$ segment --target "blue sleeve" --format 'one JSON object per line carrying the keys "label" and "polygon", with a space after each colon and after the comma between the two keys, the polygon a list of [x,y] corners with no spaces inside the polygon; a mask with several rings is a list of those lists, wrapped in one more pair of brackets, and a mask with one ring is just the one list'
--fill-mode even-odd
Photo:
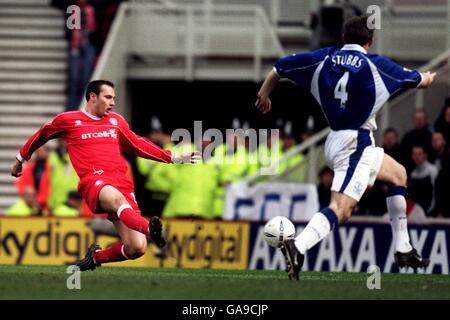
{"label": "blue sleeve", "polygon": [[420,72],[416,70],[411,70],[403,67],[397,64],[391,60],[383,56],[373,55],[368,58],[374,63],[377,68],[384,83],[390,94],[392,94],[400,89],[410,88],[414,88],[418,86],[422,81],[422,77]]}
{"label": "blue sleeve", "polygon": [[314,51],[303,53],[296,53],[282,58],[277,61],[274,66],[274,69],[281,78],[286,78],[307,89],[309,89],[314,72],[319,64],[324,60],[331,50],[337,48],[325,48]]}

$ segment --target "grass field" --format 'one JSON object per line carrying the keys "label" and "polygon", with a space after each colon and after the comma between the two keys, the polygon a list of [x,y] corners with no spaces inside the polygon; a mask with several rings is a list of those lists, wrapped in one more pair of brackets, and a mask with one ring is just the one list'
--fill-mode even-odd
{"label": "grass field", "polygon": [[300,282],[289,281],[284,271],[188,269],[122,268],[103,267],[96,270],[81,273],[81,290],[69,290],[66,286],[67,278],[71,275],[66,273],[66,267],[54,266],[22,266],[0,265],[0,299],[155,299],[218,300],[233,299],[263,300],[332,299],[450,299],[450,277],[445,275],[395,274],[381,274],[381,290],[367,290],[366,283],[368,274],[360,273],[302,272]]}

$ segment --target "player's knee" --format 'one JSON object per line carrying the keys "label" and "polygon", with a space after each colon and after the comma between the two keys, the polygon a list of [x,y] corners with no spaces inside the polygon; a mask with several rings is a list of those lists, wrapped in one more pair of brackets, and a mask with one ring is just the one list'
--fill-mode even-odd
{"label": "player's knee", "polygon": [[395,186],[406,186],[407,182],[407,173],[405,168],[403,165],[399,165],[396,171],[395,175],[393,175],[392,180],[393,178],[392,184]]}
{"label": "player's knee", "polygon": [[351,218],[352,214],[353,208],[349,207],[346,207],[342,209],[342,213],[341,218],[339,221],[339,223],[344,223],[348,221]]}
{"label": "player's knee", "polygon": [[136,259],[144,255],[147,249],[147,245],[146,241],[136,241],[126,246],[125,249],[128,258],[131,259]]}

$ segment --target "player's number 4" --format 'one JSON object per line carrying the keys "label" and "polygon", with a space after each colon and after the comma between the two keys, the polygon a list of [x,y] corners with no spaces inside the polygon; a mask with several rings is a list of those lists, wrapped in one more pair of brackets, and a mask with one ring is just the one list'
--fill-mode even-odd
{"label": "player's number 4", "polygon": [[348,94],[346,89],[349,77],[349,73],[348,71],[344,73],[344,74],[339,80],[336,85],[334,92],[334,98],[340,100],[340,108],[344,109],[346,103],[348,99]]}

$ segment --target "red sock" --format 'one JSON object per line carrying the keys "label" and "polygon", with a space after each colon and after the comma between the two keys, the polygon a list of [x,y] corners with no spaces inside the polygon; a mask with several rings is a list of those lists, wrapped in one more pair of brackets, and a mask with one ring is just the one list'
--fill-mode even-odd
{"label": "red sock", "polygon": [[112,246],[106,249],[102,250],[96,252],[94,257],[95,261],[95,262],[100,263],[115,262],[127,260],[128,258],[123,255],[122,251],[123,243],[121,242],[117,242]]}
{"label": "red sock", "polygon": [[118,210],[117,214],[120,220],[129,228],[144,234],[148,236],[149,221],[144,218],[140,215],[135,212],[130,205],[122,205]]}

